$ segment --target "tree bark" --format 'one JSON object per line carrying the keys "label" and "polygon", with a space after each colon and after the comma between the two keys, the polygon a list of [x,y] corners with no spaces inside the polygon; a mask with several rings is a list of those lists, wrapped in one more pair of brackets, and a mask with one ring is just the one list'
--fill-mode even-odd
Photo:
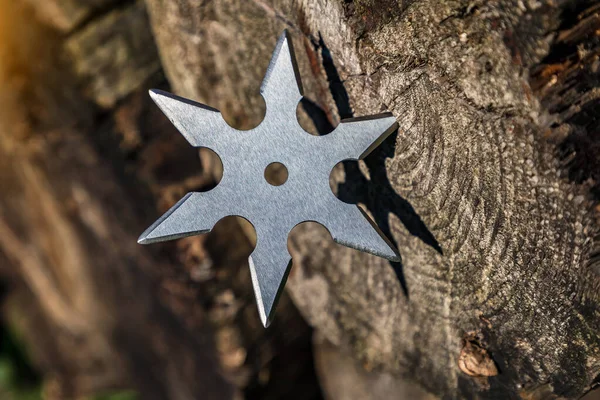
{"label": "tree bark", "polygon": [[304,107],[316,125],[336,124],[342,118],[391,111],[398,119],[401,130],[362,163],[347,163],[332,176],[340,199],[362,204],[399,247],[403,263],[395,264],[332,244],[325,230],[305,225],[294,232],[291,250],[295,263],[287,285],[291,296],[311,325],[331,343],[348,348],[366,368],[411,377],[433,393],[446,397],[525,398],[578,397],[598,383],[600,369],[599,336],[598,151],[598,132],[592,110],[597,104],[597,5],[593,2],[493,1],[298,1],[266,0],[210,2],[147,0],[165,71],[176,92],[220,109],[236,128],[259,124],[262,112],[258,89],[277,35],[285,28],[292,33],[306,95],[314,104]]}
{"label": "tree bark", "polygon": [[[421,398],[576,398],[600,384],[600,130],[597,123],[600,8],[596,1],[276,0],[93,0],[30,0],[22,3],[0,0],[0,282],[5,290],[2,319],[20,332],[43,379],[48,399],[69,399],[117,388],[134,388],[143,399],[252,398],[270,399]],[[258,90],[277,37],[286,28],[292,34],[306,98],[297,111],[301,125],[312,133],[326,134],[343,118],[392,111],[401,128],[363,162],[340,164],[331,175],[337,197],[361,205],[401,250],[402,263],[392,263],[334,244],[324,228],[305,223],[292,232],[289,248],[295,262],[271,328],[264,330],[257,315],[247,263],[252,228],[231,217],[220,222],[210,234],[144,248],[135,243],[140,232],[187,192],[208,190],[218,184],[218,167],[206,153],[201,159],[149,100],[145,90],[151,87],[167,89],[220,109],[231,126],[245,130],[259,124],[265,111]]]}

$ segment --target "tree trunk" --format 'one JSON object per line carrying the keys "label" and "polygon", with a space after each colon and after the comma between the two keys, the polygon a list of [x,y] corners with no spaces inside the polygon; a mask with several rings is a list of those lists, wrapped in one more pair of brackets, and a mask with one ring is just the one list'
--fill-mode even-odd
{"label": "tree trunk", "polygon": [[575,398],[590,389],[600,374],[598,216],[598,135],[593,108],[598,105],[598,6],[592,2],[519,2],[322,0],[300,1],[267,0],[210,2],[147,0],[156,37],[167,75],[176,92],[220,109],[232,124],[258,124],[262,112],[258,89],[277,35],[285,28],[292,33],[306,95],[324,112],[319,114],[303,108],[317,123],[323,117],[335,125],[339,119],[390,110],[399,119],[400,131],[360,164],[348,163],[333,176],[340,199],[362,204],[399,247],[403,262],[397,264],[334,245],[325,230],[306,225],[295,232],[292,248],[294,265],[288,284],[293,300],[312,326],[332,344],[347,347],[365,367],[415,379],[429,391],[447,397],[546,397],[551,395]]}
{"label": "tree trunk", "polygon": [[[115,388],[135,388],[143,399],[250,398],[274,399],[417,398],[577,398],[600,384],[600,131],[596,109],[599,105],[600,3],[592,1],[284,0],[153,0],[139,1],[27,0],[28,5],[1,0],[0,31],[0,226],[0,272],[5,288],[4,322],[18,329],[44,379],[48,398],[70,398]],[[271,328],[263,330],[256,310],[246,260],[251,250],[250,227],[231,217],[220,222],[210,234],[144,248],[135,241],[144,228],[188,191],[207,190],[217,184],[219,172],[212,158],[205,154],[201,160],[144,93],[152,85],[221,109],[228,123],[243,130],[260,124],[265,109],[258,90],[277,37],[285,28],[292,34],[306,98],[297,112],[303,128],[324,135],[343,118],[392,111],[401,128],[363,162],[340,164],[331,175],[338,198],[361,205],[400,249],[402,263],[393,263],[334,244],[324,228],[306,223],[293,230],[289,246],[295,263]]]}

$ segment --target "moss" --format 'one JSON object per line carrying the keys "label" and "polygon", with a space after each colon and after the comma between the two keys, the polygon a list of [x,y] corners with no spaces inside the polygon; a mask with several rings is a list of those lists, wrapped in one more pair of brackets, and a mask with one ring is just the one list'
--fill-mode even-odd
{"label": "moss", "polygon": [[42,385],[41,377],[34,368],[31,363],[23,343],[16,331],[5,325],[0,325],[0,395],[4,398],[19,400],[35,400],[42,399],[42,393],[41,389]]}

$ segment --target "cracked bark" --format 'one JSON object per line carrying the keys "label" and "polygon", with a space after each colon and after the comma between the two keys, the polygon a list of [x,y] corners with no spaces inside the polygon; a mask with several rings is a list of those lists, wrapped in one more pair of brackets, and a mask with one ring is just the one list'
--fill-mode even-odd
{"label": "cracked bark", "polygon": [[[244,129],[260,123],[263,111],[258,88],[277,35],[286,27],[293,35],[306,94],[323,112],[300,110],[300,118],[307,127],[309,116],[318,128],[352,115],[358,116],[388,110],[398,117],[401,130],[363,163],[338,168],[332,178],[341,198],[362,203],[399,246],[403,261],[397,265],[332,244],[324,230],[303,225],[294,232],[291,248],[295,263],[288,283],[289,294],[311,325],[330,342],[346,349],[367,368],[413,379],[429,391],[445,397],[523,398],[578,397],[597,384],[600,372],[598,210],[598,132],[593,111],[597,105],[597,6],[594,2],[538,1],[347,1],[222,0],[210,2],[147,0],[165,71],[176,92],[220,109],[231,124]],[[458,362],[464,335],[476,331],[482,348],[492,357],[499,374],[475,379],[460,370]],[[334,66],[345,86],[336,85],[330,76]],[[335,66],[328,65],[323,51],[330,53]]]}
{"label": "cracked bark", "polygon": [[[289,298],[317,331],[312,344],[322,389],[327,398],[474,398],[576,398],[599,383],[599,168],[598,91],[598,2],[545,1],[323,0],[146,0],[163,65],[159,63],[141,1],[29,0],[23,3],[1,0],[0,37],[0,282],[5,290],[4,319],[19,327],[38,368],[44,373],[48,398],[73,398],[116,387],[135,387],[144,399],[232,398],[321,398],[313,373],[308,328]],[[402,129],[364,162],[339,165],[331,181],[340,199],[361,204],[397,244],[404,259],[395,265],[333,244],[324,229],[308,224],[295,229],[290,245],[295,265],[272,327],[263,331],[257,316],[246,260],[251,245],[234,219],[222,220],[211,234],[144,249],[134,244],[139,232],[188,191],[207,190],[217,183],[207,156],[198,169],[197,154],[150,103],[144,91],[151,85],[167,89],[161,65],[174,91],[221,109],[230,124],[245,130],[260,123],[265,105],[257,92],[277,36],[286,27],[292,34],[307,97],[299,108],[300,123],[311,132],[327,133],[340,119],[390,110],[397,116]]]}

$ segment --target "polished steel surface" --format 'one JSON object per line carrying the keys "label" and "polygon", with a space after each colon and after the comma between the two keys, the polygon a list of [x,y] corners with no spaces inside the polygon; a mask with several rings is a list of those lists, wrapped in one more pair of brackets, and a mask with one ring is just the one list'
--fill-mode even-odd
{"label": "polished steel surface", "polygon": [[[218,110],[162,91],[152,90],[149,95],[192,146],[210,148],[220,156],[223,166],[223,176],[221,182],[209,192],[189,193],[153,224],[140,237],[138,242],[144,244],[174,239],[207,232],[223,217],[234,215],[247,219],[255,228],[257,237],[256,247],[249,259],[252,279],[260,316],[264,325],[268,326],[291,265],[291,257],[287,248],[288,233],[298,224],[307,221],[315,221],[326,227],[335,241],[341,244],[391,260],[399,260],[398,253],[373,222],[355,205],[346,204],[335,197],[329,185],[329,177],[334,166],[341,160],[363,158],[396,128],[396,120],[391,114],[342,121],[332,133],[322,136],[314,136],[304,131],[298,123],[296,113],[297,106],[302,97],[301,87],[289,38],[285,31],[280,37],[261,87],[261,92],[266,104],[266,114],[262,123],[254,129],[247,131],[234,130],[226,123]],[[274,162],[282,163],[288,170],[288,179],[279,187],[268,183],[264,175],[265,167]]]}

